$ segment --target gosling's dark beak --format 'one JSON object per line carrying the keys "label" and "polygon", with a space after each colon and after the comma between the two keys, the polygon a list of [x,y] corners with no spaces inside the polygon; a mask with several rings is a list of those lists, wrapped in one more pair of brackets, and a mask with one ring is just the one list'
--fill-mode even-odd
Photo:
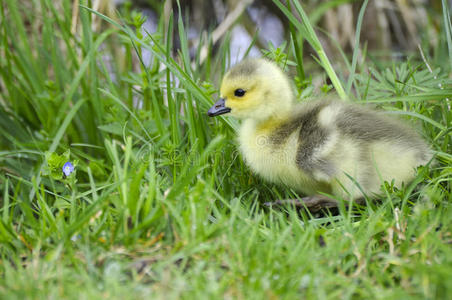
{"label": "gosling's dark beak", "polygon": [[232,110],[230,108],[225,106],[225,100],[226,99],[222,98],[216,102],[208,111],[208,116],[212,117],[227,113],[228,113]]}

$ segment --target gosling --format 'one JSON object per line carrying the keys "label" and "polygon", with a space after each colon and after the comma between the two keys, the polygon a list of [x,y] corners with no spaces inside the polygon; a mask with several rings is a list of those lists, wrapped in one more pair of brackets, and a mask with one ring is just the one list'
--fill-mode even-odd
{"label": "gosling", "polygon": [[[333,198],[360,202],[365,197],[375,197],[381,192],[381,183],[394,181],[395,187],[400,187],[403,182],[408,183],[416,176],[416,167],[427,164],[433,158],[430,149],[418,134],[401,122],[382,113],[362,106],[339,100],[307,101],[303,103],[297,103],[287,77],[277,65],[265,59],[246,59],[228,71],[221,82],[220,99],[207,113],[212,117],[228,113],[233,117],[243,120],[239,129],[238,138],[240,149],[245,161],[251,170],[271,182],[284,185],[308,196],[296,201],[298,204],[309,207],[334,207],[337,203]],[[334,196],[328,198],[325,194]]]}

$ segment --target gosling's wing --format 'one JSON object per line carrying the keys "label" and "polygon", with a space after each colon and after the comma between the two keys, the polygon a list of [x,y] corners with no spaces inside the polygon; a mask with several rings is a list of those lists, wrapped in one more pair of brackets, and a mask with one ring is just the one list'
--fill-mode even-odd
{"label": "gosling's wing", "polygon": [[274,132],[271,137],[273,143],[283,145],[291,135],[296,134],[298,139],[295,161],[294,163],[307,174],[313,174],[319,171],[326,174],[333,175],[335,171],[334,166],[328,161],[320,155],[318,155],[318,151],[326,147],[330,139],[331,129],[325,126],[319,122],[319,113],[332,103],[329,101],[317,101],[310,103],[305,103],[297,108],[291,118],[277,128]]}
{"label": "gosling's wing", "polygon": [[424,140],[411,128],[399,120],[391,117],[380,112],[371,110],[367,108],[353,105],[345,105],[337,116],[336,125],[340,133],[345,136],[349,137],[361,143],[383,142],[392,143],[399,145],[403,148],[418,152],[419,158],[422,163],[426,163],[431,157],[430,149]]}
{"label": "gosling's wing", "polygon": [[416,140],[419,138],[413,132],[398,122],[385,116],[380,112],[374,111],[361,107],[353,105],[344,105],[337,117],[336,124],[341,133],[357,140],[366,141],[389,140],[401,140],[405,141]]}

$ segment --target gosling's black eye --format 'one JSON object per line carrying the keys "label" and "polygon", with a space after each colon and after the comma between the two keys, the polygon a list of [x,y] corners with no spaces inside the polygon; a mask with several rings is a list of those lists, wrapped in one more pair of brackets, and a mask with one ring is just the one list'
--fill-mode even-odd
{"label": "gosling's black eye", "polygon": [[241,89],[237,89],[234,91],[234,95],[237,97],[241,97],[244,96],[245,92],[245,90]]}

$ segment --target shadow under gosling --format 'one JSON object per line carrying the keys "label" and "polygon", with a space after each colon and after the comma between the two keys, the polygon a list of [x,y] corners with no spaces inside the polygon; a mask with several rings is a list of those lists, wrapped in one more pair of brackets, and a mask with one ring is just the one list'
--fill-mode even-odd
{"label": "shadow under gosling", "polygon": [[284,185],[309,196],[295,201],[300,205],[312,208],[332,207],[337,204],[335,200],[318,194],[326,193],[348,200],[358,200],[364,197],[363,193],[372,197],[379,193],[382,182],[395,180],[396,187],[415,178],[415,168],[429,162],[432,157],[429,147],[416,132],[398,120],[368,108],[340,100],[324,100],[301,103],[296,103],[288,78],[276,64],[264,59],[246,59],[229,70],[224,77],[221,86],[221,98],[207,113],[212,117],[227,113],[242,120],[238,135],[241,153],[251,169],[268,181]]}

